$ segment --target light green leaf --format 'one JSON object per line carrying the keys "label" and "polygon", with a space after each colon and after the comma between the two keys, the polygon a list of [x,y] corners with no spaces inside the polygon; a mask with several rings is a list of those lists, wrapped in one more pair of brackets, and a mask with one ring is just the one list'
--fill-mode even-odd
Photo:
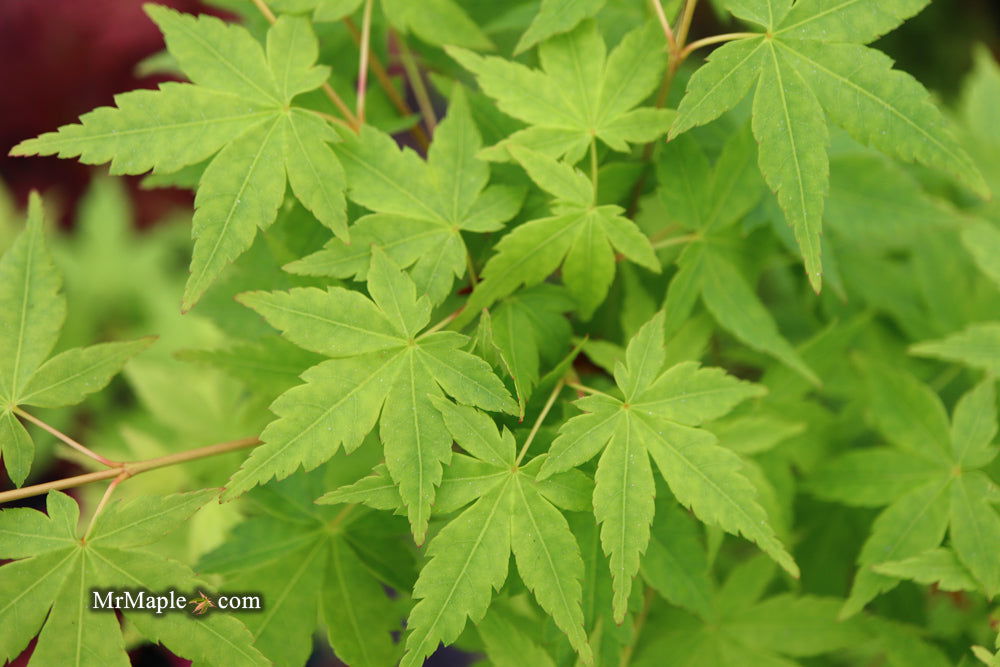
{"label": "light green leaf", "polygon": [[308,20],[298,17],[281,16],[268,32],[266,42],[266,54],[269,67],[274,77],[279,99],[287,104],[298,94],[315,89],[323,84],[329,75],[328,68],[314,66],[319,56],[319,44]]}
{"label": "light green leaf", "polygon": [[242,27],[208,15],[192,16],[158,5],[146,5],[146,12],[162,30],[169,51],[192,82],[206,88],[227,92],[252,99],[264,104],[278,104],[283,101],[261,45]]}
{"label": "light green leaf", "polygon": [[427,0],[418,4],[403,0],[383,0],[382,6],[390,23],[402,32],[411,32],[424,41],[437,46],[452,45],[481,50],[489,50],[494,48],[492,41],[454,0]]}
{"label": "light green leaf", "polygon": [[514,50],[515,55],[527,50],[539,43],[554,35],[570,31],[582,20],[593,16],[605,4],[605,0],[542,0],[539,10],[519,40]]}
{"label": "light green leaf", "polygon": [[282,132],[277,121],[269,121],[249,131],[225,147],[206,169],[201,178],[196,196],[192,232],[195,242],[191,265],[191,275],[185,288],[182,309],[186,311],[192,307],[226,266],[250,248],[258,228],[266,229],[274,220],[284,196],[285,186],[285,171],[275,166],[283,164]]}
{"label": "light green leaf", "polygon": [[733,14],[742,19],[757,23],[771,31],[783,20],[790,10],[792,5],[791,0],[724,0],[724,4]]}
{"label": "light green leaf", "polygon": [[951,486],[950,538],[952,546],[959,559],[980,584],[984,593],[990,598],[1000,593],[1000,559],[996,558],[1000,550],[1000,517],[987,499],[996,494],[994,483],[981,472],[967,472],[956,479]]}
{"label": "light green leaf", "polygon": [[840,619],[854,615],[879,594],[894,587],[898,582],[888,577],[876,573],[867,566],[908,558],[939,546],[948,527],[950,501],[947,481],[938,479],[927,483],[908,492],[893,503],[877,518],[857,560],[862,567],[858,572],[848,599],[841,610]]}
{"label": "light green leaf", "polygon": [[205,160],[246,131],[265,121],[273,112],[259,102],[249,101],[235,94],[185,84],[168,82],[160,85],[158,90],[138,90],[115,96],[115,107],[100,107],[81,116],[79,124],[64,125],[57,130],[23,141],[12,149],[11,155],[57,155],[62,158],[76,157],[85,164],[111,163],[110,174],[139,174],[149,171],[168,174]]}
{"label": "light green leaf", "polygon": [[984,370],[994,375],[1000,375],[1000,322],[988,322],[971,325],[963,330],[940,340],[922,342],[911,346],[910,350],[913,354],[964,364]]}
{"label": "light green leaf", "polygon": [[439,642],[452,643],[459,635],[469,617],[474,623],[484,616],[492,595],[492,589],[498,589],[506,579],[511,545],[508,502],[509,482],[479,499],[475,504],[442,529],[428,547],[429,561],[423,568],[413,590],[413,596],[417,601],[408,618],[407,627],[406,652],[400,665],[408,667],[422,664],[424,659],[437,649]]}
{"label": "light green leaf", "polygon": [[974,221],[962,230],[961,237],[963,245],[973,258],[980,270],[1000,288],[1000,235],[1000,229],[986,221]]}
{"label": "light green leaf", "polygon": [[881,447],[851,451],[821,466],[809,479],[806,488],[817,497],[854,506],[880,506],[887,505],[914,488],[921,486],[941,474],[941,466],[906,452]]}
{"label": "light green leaf", "polygon": [[512,481],[511,534],[511,547],[517,563],[518,571],[527,588],[532,591],[539,603],[552,617],[557,625],[567,636],[582,660],[587,664],[593,659],[583,626],[584,619],[581,603],[584,568],[578,545],[563,515],[535,490],[521,479]]}
{"label": "light green leaf", "polygon": [[62,280],[52,261],[44,241],[41,198],[33,193],[29,205],[27,226],[14,243],[0,259],[0,308],[5,314],[0,323],[0,398],[11,405],[22,392],[32,375],[50,353],[62,327],[66,311],[65,298],[59,292]]}
{"label": "light green leaf", "polygon": [[720,325],[752,348],[768,353],[784,363],[814,384],[818,384],[818,378],[796,351],[780,334],[772,317],[754,293],[747,281],[730,261],[717,252],[705,252],[701,264],[702,297],[706,306]]}
{"label": "light green leaf", "polygon": [[0,413],[0,452],[2,452],[4,464],[8,475],[15,486],[21,486],[27,477],[34,457],[34,443],[25,428],[12,412],[6,411]]}
{"label": "light green leaf", "polygon": [[769,44],[765,49],[760,79],[754,99],[753,116],[753,130],[759,144],[759,164],[764,177],[776,193],[780,204],[801,248],[807,274],[815,291],[819,292],[822,280],[820,238],[824,202],[828,191],[829,167],[826,152],[828,137],[823,109],[807,83],[789,62],[785,53]]}
{"label": "light green leaf", "polygon": [[104,388],[114,375],[118,373],[130,358],[141,352],[154,342],[155,337],[148,337],[129,342],[105,343],[83,348],[76,348],[60,353],[43,364],[31,378],[17,399],[17,403],[51,408],[80,403],[86,395]]}
{"label": "light green leaf", "polygon": [[[664,63],[664,58],[652,58],[648,55],[662,50],[663,38],[658,27],[650,21],[627,34],[607,58],[605,45],[593,21],[585,20],[569,32],[553,36],[539,47],[542,70],[537,70],[497,57],[484,58],[462,49],[448,48],[448,54],[473,73],[484,92],[495,100],[500,110],[533,126],[515,133],[489,151],[490,159],[506,159],[506,146],[521,145],[557,158],[567,155],[571,163],[578,160],[586,146],[597,137],[619,152],[627,150],[629,141],[653,140],[656,133],[647,125],[644,134],[636,119],[626,119],[626,114],[651,94],[658,84]],[[641,117],[647,121],[658,119],[652,125],[666,129],[670,113],[656,112]]]}
{"label": "light green leaf", "polygon": [[344,171],[337,157],[327,143],[337,136],[318,118],[297,110],[291,113],[283,125],[285,167],[291,188],[297,198],[326,226],[340,238],[349,240],[346,217],[346,204],[343,193],[346,186]]}
{"label": "light green leaf", "polygon": [[990,377],[983,381],[963,396],[956,405],[952,416],[951,435],[951,449],[955,462],[968,467],[977,467],[986,463],[996,455],[996,448],[990,447],[997,433],[997,406],[995,386],[995,379]]}
{"label": "light green leaf", "polygon": [[909,579],[925,585],[933,585],[944,591],[974,591],[979,587],[964,565],[960,562],[952,549],[936,548],[906,559],[878,564],[873,567],[876,572],[902,579]]}
{"label": "light green leaf", "polygon": [[869,406],[874,423],[884,437],[901,449],[919,457],[932,461],[944,461],[950,458],[948,452],[950,440],[948,418],[940,399],[931,389],[903,370],[885,363],[867,360],[863,366],[869,400]]}
{"label": "light green leaf", "polygon": [[89,544],[99,544],[103,547],[128,548],[156,542],[188,521],[193,514],[218,494],[216,489],[207,489],[202,491],[166,496],[141,496],[125,501],[113,502],[96,518],[91,527],[88,538]]}
{"label": "light green leaf", "polygon": [[928,5],[930,0],[882,0],[876,3],[862,2],[855,0],[798,0],[775,31],[776,36],[789,39],[810,39],[828,42],[841,42],[868,43],[893,30],[907,19],[915,15]]}

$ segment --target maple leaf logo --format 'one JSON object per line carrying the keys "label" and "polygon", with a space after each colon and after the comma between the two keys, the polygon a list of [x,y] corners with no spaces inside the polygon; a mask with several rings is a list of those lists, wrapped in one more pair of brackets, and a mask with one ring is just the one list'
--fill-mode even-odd
{"label": "maple leaf logo", "polygon": [[192,611],[193,614],[198,615],[204,614],[210,608],[216,607],[211,598],[201,591],[199,589],[199,597],[193,599],[187,604],[191,605],[195,605],[195,607]]}

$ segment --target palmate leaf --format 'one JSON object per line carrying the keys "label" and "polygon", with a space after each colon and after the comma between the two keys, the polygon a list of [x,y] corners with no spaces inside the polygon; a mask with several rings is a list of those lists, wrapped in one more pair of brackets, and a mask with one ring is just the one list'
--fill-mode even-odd
{"label": "palmate leaf", "polygon": [[20,487],[28,475],[34,454],[34,447],[30,436],[11,411],[19,405],[53,408],[77,404],[90,394],[103,388],[128,360],[151,344],[155,338],[145,338],[130,342],[106,343],[84,348],[73,348],[48,358],[60,334],[66,311],[65,297],[60,292],[62,278],[52,261],[44,239],[42,204],[36,193],[31,195],[26,228],[0,260],[0,310],[5,314],[0,323],[0,447],[8,474],[14,483]]}
{"label": "palmate leaf", "polygon": [[708,123],[735,105],[756,85],[753,108],[753,131],[760,145],[759,164],[798,240],[810,282],[818,292],[822,282],[820,239],[823,210],[828,188],[827,121],[833,121],[859,141],[895,157],[943,170],[984,197],[989,191],[974,163],[951,135],[942,116],[922,86],[907,74],[892,69],[891,59],[863,45],[899,25],[926,5],[926,0],[899,0],[875,2],[809,0],[792,5],[788,1],[734,0],[728,4],[735,15],[765,27],[767,34],[731,42],[717,49],[691,79],[670,134],[672,138],[696,126]]}
{"label": "palmate leaf", "polygon": [[390,136],[367,126],[358,137],[346,134],[337,150],[351,185],[350,198],[375,212],[354,222],[350,242],[335,237],[324,249],[289,264],[285,269],[298,274],[365,280],[370,262],[372,245],[378,245],[399,267],[408,268],[419,291],[437,305],[450,293],[453,281],[465,274],[468,254],[460,232],[487,232],[499,230],[520,209],[523,192],[516,188],[499,185],[488,187],[489,165],[475,157],[482,144],[462,88],[456,88],[451,98],[447,116],[438,127],[426,163],[409,149],[400,149]]}
{"label": "palmate leaf", "polygon": [[399,650],[389,634],[400,629],[400,616],[381,586],[397,583],[379,581],[354,545],[361,542],[368,548],[397,549],[398,544],[364,531],[366,516],[363,507],[345,514],[344,508],[318,506],[312,502],[330,476],[329,472],[317,471],[307,475],[300,474],[252,496],[262,511],[239,524],[223,545],[201,558],[199,569],[222,576],[230,589],[260,591],[263,597],[263,612],[244,615],[244,620],[254,637],[254,646],[276,664],[303,664],[311,655],[318,617],[337,656],[347,664],[369,667],[387,667],[397,662]]}
{"label": "palmate leaf", "polygon": [[[453,511],[472,503],[442,529],[428,544],[428,561],[422,569],[412,592],[417,601],[407,620],[408,635],[402,665],[418,665],[442,643],[451,644],[461,633],[468,618],[477,623],[485,614],[491,602],[493,590],[499,590],[506,579],[511,552],[523,582],[587,664],[594,660],[583,628],[582,591],[583,565],[578,544],[559,508],[582,509],[564,490],[581,484],[573,474],[564,474],[545,483],[536,478],[544,455],[523,466],[515,460],[515,440],[508,431],[499,432],[492,419],[477,410],[439,399],[434,402],[454,440],[471,455],[448,467],[439,497],[439,511]],[[337,492],[319,502],[343,501],[341,494]]]}
{"label": "palmate leaf", "polygon": [[616,151],[627,151],[630,144],[652,141],[667,131],[675,115],[671,110],[636,107],[651,94],[659,82],[665,59],[655,55],[663,49],[663,38],[656,24],[649,23],[630,32],[607,57],[605,45],[593,21],[587,19],[570,32],[552,37],[539,46],[541,72],[497,57],[484,57],[456,48],[447,49],[449,54],[475,75],[482,90],[495,100],[501,111],[530,125],[484,153],[492,159],[509,160],[508,145],[521,145],[555,158],[566,156],[571,163],[578,161],[595,136]]}
{"label": "palmate leaf", "polygon": [[193,222],[194,249],[190,276],[183,298],[183,310],[191,308],[226,266],[250,248],[258,230],[272,225],[288,184],[301,203],[338,235],[348,239],[342,167],[328,144],[340,139],[327,123],[312,113],[292,105],[293,97],[319,87],[328,77],[328,69],[315,66],[319,47],[308,20],[284,16],[268,31],[266,50],[243,28],[209,16],[195,17],[150,4],[146,11],[162,30],[168,49],[192,84],[165,83],[156,91],[137,91],[116,96],[116,107],[102,107],[82,116],[80,122],[23,142],[10,151],[12,155],[53,155],[76,157],[88,164],[111,162],[112,174],[169,173],[212,158],[200,179]]}
{"label": "palmate leaf", "polygon": [[431,396],[449,395],[458,401],[495,411],[517,412],[517,405],[485,362],[461,350],[468,338],[452,332],[421,333],[430,317],[430,304],[425,295],[418,300],[414,282],[377,248],[373,250],[367,285],[372,298],[334,286],[325,291],[314,288],[299,288],[284,292],[253,292],[240,296],[241,302],[257,311],[292,343],[330,358],[303,373],[304,383],[281,395],[270,408],[280,417],[266,428],[257,447],[231,479],[222,498],[232,498],[274,477],[285,478],[300,465],[309,470],[330,458],[342,445],[348,453],[358,447],[378,420],[389,473],[399,485],[417,543],[423,542],[436,486],[441,482],[442,464],[450,460],[450,439],[439,412],[431,404]]}
{"label": "palmate leaf", "polygon": [[518,226],[496,244],[497,254],[488,261],[482,272],[482,281],[477,285],[464,310],[456,319],[456,327],[468,323],[484,308],[491,306],[496,300],[513,292],[521,285],[532,286],[542,282],[561,266],[564,285],[577,303],[577,309],[582,318],[588,319],[607,294],[615,274],[615,251],[654,272],[659,272],[660,267],[648,239],[631,220],[622,217],[623,209],[613,205],[595,206],[593,184],[579,170],[529,149],[513,145],[508,150],[521,164],[535,183],[554,198],[554,216],[530,221]]}
{"label": "palmate leaf", "polygon": [[1000,322],[986,322],[973,325],[942,340],[920,342],[909,349],[914,355],[936,358],[946,361],[962,363],[972,367],[979,368],[995,376],[1000,375]]}
{"label": "palmate leaf", "polygon": [[869,639],[870,632],[862,618],[837,623],[836,617],[839,599],[809,595],[779,594],[763,598],[773,577],[774,567],[759,557],[736,565],[721,586],[708,590],[707,611],[697,610],[696,615],[676,614],[654,622],[648,630],[654,638],[639,655],[635,665],[716,665],[732,667],[749,664],[782,667],[799,663],[791,659],[815,656],[856,645]]}
{"label": "palmate leaf", "polygon": [[693,232],[694,236],[677,259],[678,271],[670,282],[664,304],[666,314],[665,329],[672,336],[688,319],[699,297],[721,327],[750,347],[773,356],[815,384],[819,383],[816,375],[793,347],[781,334],[773,317],[725,249],[732,244],[737,233],[733,226],[758,203],[763,193],[763,183],[755,165],[757,150],[749,128],[736,132],[726,143],[715,165],[710,165],[703,151],[691,137],[681,136],[670,142],[663,152],[657,165],[657,171],[661,185],[658,192],[672,222]]}
{"label": "palmate leaf", "polygon": [[[77,536],[78,506],[69,496],[53,490],[47,497],[48,516],[38,511],[18,508],[0,511],[0,556],[17,559],[0,570],[0,619],[5,629],[0,638],[0,659],[13,660],[41,628],[31,664],[90,665],[129,665],[120,627],[114,614],[91,611],[92,589],[164,591],[170,588],[192,596],[197,588],[194,573],[180,563],[135,548],[160,540],[164,534],[179,527],[217,492],[211,490],[161,497],[145,497],[127,504],[114,503],[101,515],[88,536],[86,546]],[[162,643],[178,656],[215,665],[267,665],[267,660],[253,646],[253,637],[239,620],[228,614],[212,614],[202,617],[174,612],[157,617],[149,610],[124,611],[131,624],[150,641]]]}
{"label": "palmate leaf", "polygon": [[957,559],[975,581],[977,588],[990,597],[1000,592],[1000,564],[994,556],[1000,548],[1000,516],[989,502],[1000,490],[980,469],[994,459],[1000,449],[993,442],[997,432],[995,381],[989,377],[960,398],[949,422],[943,405],[931,389],[902,370],[868,360],[864,366],[874,425],[894,447],[851,452],[831,462],[811,480],[809,488],[815,495],[851,505],[888,506],[877,518],[859,557],[859,569],[852,591],[840,614],[845,617],[855,613],[876,596],[899,583],[892,573],[905,571],[883,563],[911,562],[926,552],[938,548],[947,533]]}
{"label": "palmate leaf", "polygon": [[726,414],[739,403],[763,393],[764,388],[732,378],[719,369],[701,368],[695,362],[684,362],[664,371],[663,324],[662,311],[640,329],[627,346],[625,363],[617,365],[615,379],[624,401],[603,394],[577,400],[576,405],[587,413],[573,418],[563,425],[540,472],[540,479],[579,465],[601,452],[595,479],[594,513],[602,528],[602,545],[610,557],[615,593],[615,618],[619,623],[624,616],[633,580],[650,537],[649,525],[653,521],[655,484],[649,459],[651,455],[675,497],[703,521],[752,540],[794,576],[799,572],[794,562],[775,535],[736,454],[718,445],[715,436],[697,426]]}

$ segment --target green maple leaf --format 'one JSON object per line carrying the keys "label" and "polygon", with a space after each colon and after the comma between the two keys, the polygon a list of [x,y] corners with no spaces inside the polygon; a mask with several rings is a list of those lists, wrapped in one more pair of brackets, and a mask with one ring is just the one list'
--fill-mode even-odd
{"label": "green maple leaf", "polygon": [[803,0],[792,6],[791,0],[734,0],[728,4],[735,15],[763,27],[767,33],[731,42],[717,49],[690,80],[669,137],[713,120],[742,100],[754,86],[753,131],[760,145],[759,166],[795,233],[810,282],[818,292],[822,281],[820,235],[824,205],[828,188],[828,118],[859,141],[900,159],[914,161],[945,171],[985,197],[990,192],[971,159],[951,135],[940,112],[934,107],[926,90],[908,74],[892,69],[892,61],[880,52],[864,46],[921,10],[929,0],[860,1],[856,0]]}
{"label": "green maple leaf", "polygon": [[146,10],[162,31],[170,52],[192,84],[163,83],[157,91],[136,91],[116,96],[116,107],[103,107],[84,115],[80,122],[23,142],[12,149],[11,155],[53,155],[76,157],[88,164],[111,162],[112,174],[169,173],[211,158],[198,183],[193,222],[194,251],[182,309],[191,308],[227,265],[249,249],[258,231],[271,225],[284,198],[287,181],[296,197],[322,222],[342,237],[348,239],[342,167],[328,144],[340,139],[330,126],[310,111],[291,105],[295,96],[319,87],[329,76],[328,68],[315,66],[319,46],[307,19],[283,16],[268,32],[266,52],[246,29],[209,16],[194,17],[152,4]]}
{"label": "green maple leaf", "polygon": [[663,49],[663,38],[656,24],[649,23],[629,33],[607,57],[605,44],[593,21],[587,19],[570,32],[550,38],[539,47],[542,72],[501,58],[480,56],[458,48],[447,48],[448,53],[464,67],[475,74],[480,87],[495,100],[501,111],[527,123],[531,127],[516,132],[485,154],[494,159],[507,159],[509,145],[525,146],[557,158],[566,155],[571,163],[576,163],[596,136],[616,151],[627,152],[630,143],[643,143],[654,140],[666,132],[674,118],[672,110],[635,107],[648,97],[660,82],[665,59],[656,55]]}
{"label": "green maple leaf", "polygon": [[480,321],[480,327],[489,326],[489,339],[486,343],[499,359],[499,364],[513,380],[522,418],[528,400],[539,381],[542,359],[553,366],[564,356],[572,333],[570,324],[562,314],[573,308],[573,303],[559,286],[544,283],[531,288],[519,291],[499,302],[490,316],[487,312]]}
{"label": "green maple leaf", "polygon": [[388,468],[400,489],[417,543],[423,541],[436,487],[441,481],[442,465],[449,460],[451,439],[430,397],[448,394],[457,400],[487,409],[515,413],[518,408],[504,386],[484,361],[461,350],[468,338],[453,332],[421,332],[428,323],[431,307],[425,295],[418,299],[413,281],[377,248],[373,251],[367,286],[372,298],[340,288],[299,288],[284,292],[254,292],[241,295],[240,301],[258,312],[290,341],[306,349],[332,358],[304,372],[305,383],[281,395],[270,408],[279,416],[260,436],[264,444],[256,448],[233,476],[223,497],[229,499],[271,478],[287,477],[301,464],[308,470],[327,460],[342,446],[349,452],[357,448],[378,420]]}
{"label": "green maple leaf", "polygon": [[763,186],[753,164],[756,151],[750,132],[738,131],[726,144],[716,164],[712,167],[694,140],[686,136],[678,137],[665,149],[657,166],[661,185],[659,195],[674,222],[691,233],[691,238],[677,260],[678,270],[671,280],[664,305],[667,316],[665,323],[667,332],[673,336],[686,322],[699,297],[721,327],[752,348],[773,356],[816,385],[819,379],[792,346],[781,334],[773,317],[735,263],[730,248],[739,243],[736,223],[756,205],[763,193]]}
{"label": "green maple leaf", "polygon": [[655,272],[660,272],[660,266],[649,242],[632,221],[622,216],[623,209],[614,205],[596,205],[593,184],[579,170],[529,149],[513,145],[508,150],[522,165],[536,184],[554,197],[553,210],[554,216],[530,221],[520,225],[496,243],[497,254],[488,261],[482,272],[481,279],[464,310],[455,321],[456,326],[462,326],[499,298],[508,295],[522,285],[531,286],[542,282],[560,267],[566,289],[573,296],[582,317],[589,318],[604,299],[614,278],[616,260],[615,251]]}
{"label": "green maple leaf", "polygon": [[[408,635],[402,665],[418,665],[442,643],[451,644],[463,631],[467,618],[476,623],[483,618],[491,602],[493,589],[499,590],[506,580],[512,552],[522,581],[568,639],[585,664],[593,659],[583,626],[582,589],[584,566],[578,545],[564,516],[557,507],[576,511],[586,507],[587,478],[575,471],[542,482],[537,478],[544,454],[521,466],[513,435],[505,429],[500,433],[491,418],[478,410],[439,399],[433,401],[455,441],[472,456],[455,453],[438,494],[435,512],[449,513],[473,503],[445,525],[427,546],[429,561],[423,566],[412,592],[417,601],[407,620]],[[401,502],[383,473],[377,474],[322,498],[318,502],[361,502],[385,509]]]}
{"label": "green maple leaf", "polygon": [[654,638],[634,663],[641,666],[717,665],[721,667],[740,667],[747,664],[780,666],[798,664],[790,659],[811,657],[857,645],[869,639],[871,630],[859,619],[837,623],[838,600],[834,598],[784,593],[763,598],[775,570],[770,562],[757,557],[735,567],[721,587],[711,586],[707,609],[696,614],[670,610],[661,619]]}
{"label": "green maple leaf", "polygon": [[[313,651],[313,638],[319,617],[337,656],[347,664],[371,667],[394,665],[400,653],[390,633],[400,629],[400,613],[388,597],[366,561],[365,550],[399,550],[399,543],[378,536],[366,522],[380,528],[382,518],[365,509],[317,506],[313,501],[339,472],[330,465],[326,470],[293,477],[250,494],[259,512],[237,525],[224,544],[202,558],[198,569],[223,576],[228,589],[259,591],[263,598],[263,612],[243,617],[258,649],[277,664],[303,664]],[[395,579],[383,583],[397,587],[409,587]]]}
{"label": "green maple leaf", "polygon": [[[155,593],[169,589],[193,594],[197,586],[194,574],[187,566],[141,549],[184,524],[190,516],[215,495],[215,489],[168,496],[149,496],[111,503],[97,519],[85,541],[77,537],[78,506],[68,495],[52,490],[47,497],[48,515],[22,507],[0,511],[0,557],[17,559],[0,569],[0,620],[5,630],[0,636],[0,659],[13,660],[40,630],[32,658],[33,664],[86,665],[130,665],[116,614],[91,610],[93,589],[141,589]],[[267,660],[253,646],[253,637],[242,623],[229,614],[212,614],[196,618],[183,611],[156,616],[148,610],[125,610],[123,615],[143,636],[166,647],[179,656],[216,665],[267,665]]]}
{"label": "green maple leaf", "polygon": [[448,115],[437,128],[425,163],[410,149],[400,149],[391,137],[373,128],[364,127],[359,137],[348,137],[336,148],[351,184],[349,197],[376,213],[359,218],[353,225],[350,243],[335,237],[324,249],[288,265],[287,270],[300,274],[364,280],[370,263],[371,245],[378,245],[399,267],[408,268],[421,294],[427,294],[434,304],[440,303],[450,292],[454,280],[464,275],[467,263],[467,251],[461,232],[489,232],[499,230],[520,209],[523,192],[516,188],[500,185],[489,186],[489,165],[475,157],[482,143],[461,88],[456,88],[449,105]]}
{"label": "green maple leaf", "polygon": [[957,559],[990,598],[1000,592],[1000,562],[994,555],[1000,552],[1000,516],[990,503],[1000,490],[982,470],[1000,450],[993,442],[997,431],[995,381],[989,377],[961,397],[949,422],[944,406],[933,391],[904,371],[881,363],[866,362],[865,368],[874,425],[892,445],[853,451],[833,461],[809,483],[813,493],[826,499],[858,506],[887,506],[875,520],[872,531],[858,558],[860,568],[841,616],[854,614],[877,595],[894,587],[898,580],[881,572],[883,563],[904,561],[939,547],[947,532]]}
{"label": "green maple leaf", "polygon": [[65,297],[60,292],[62,280],[45,245],[41,199],[33,193],[29,205],[27,226],[0,260],[0,310],[6,314],[0,324],[0,445],[8,474],[14,483],[20,487],[28,475],[34,454],[34,446],[30,436],[13,412],[18,405],[54,408],[79,404],[86,396],[103,388],[130,358],[150,345],[155,339],[150,337],[128,342],[105,343],[83,348],[72,348],[49,358],[62,329],[66,311]]}
{"label": "green maple leaf", "polygon": [[940,340],[920,342],[910,347],[910,352],[916,355],[935,358],[946,361],[962,363],[975,368],[979,368],[995,376],[1000,375],[1000,322],[984,322],[971,325],[965,329]]}
{"label": "green maple leaf", "polygon": [[652,457],[675,497],[703,521],[752,540],[794,576],[799,570],[775,535],[757,498],[756,490],[743,473],[740,456],[718,445],[715,435],[697,426],[726,414],[740,402],[765,393],[763,388],[729,376],[719,369],[702,368],[695,362],[683,362],[663,372],[665,357],[662,311],[640,329],[628,344],[625,363],[617,365],[614,375],[623,400],[607,395],[587,396],[574,404],[586,413],[572,418],[562,426],[541,471],[540,478],[573,468],[601,453],[596,472],[593,504],[595,516],[602,527],[602,544],[610,559],[615,594],[614,607],[616,622],[622,621],[642,553],[647,549],[654,512],[655,483],[650,461]]}

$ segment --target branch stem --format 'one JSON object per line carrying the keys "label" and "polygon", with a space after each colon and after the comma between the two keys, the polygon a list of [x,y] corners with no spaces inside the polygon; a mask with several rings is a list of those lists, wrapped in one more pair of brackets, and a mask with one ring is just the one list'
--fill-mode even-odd
{"label": "branch stem", "polygon": [[429,134],[432,135],[436,127],[437,120],[431,100],[418,65],[411,51],[402,35],[396,34],[402,64],[412,87],[420,112]]}
{"label": "branch stem", "polygon": [[129,473],[123,470],[113,480],[108,486],[93,514],[83,537],[84,543],[89,537],[95,524],[96,519],[104,509],[117,486],[129,477]]}
{"label": "branch stem", "polygon": [[650,3],[661,25],[671,51],[675,50],[676,42],[676,38],[668,20],[666,16],[660,0],[650,0]]}
{"label": "branch stem", "polygon": [[121,466],[121,463],[113,461],[94,452],[72,438],[30,414],[20,408],[15,406],[12,411],[17,415],[51,434],[64,443],[87,457],[97,461],[102,464],[111,468]]}
{"label": "branch stem", "polygon": [[357,89],[356,108],[355,114],[360,125],[365,123],[365,105],[370,54],[371,20],[373,0],[366,0],[363,13],[362,28],[359,49],[359,65]]}
{"label": "branch stem", "polygon": [[565,385],[565,379],[560,379],[555,386],[542,409],[537,419],[529,433],[515,462],[515,467],[519,466],[533,440],[536,436],[542,424],[553,406],[558,395]]}
{"label": "branch stem", "polygon": [[732,33],[726,33],[700,39],[686,45],[680,53],[680,59],[685,59],[694,51],[703,47],[715,44],[747,38],[758,37],[760,33],[742,32],[736,32]]}
{"label": "branch stem", "polygon": [[675,48],[679,51],[683,48],[686,43],[689,32],[693,19],[695,9],[699,0],[686,0],[677,34],[676,46]]}
{"label": "branch stem", "polygon": [[76,487],[89,483],[117,477],[123,475],[130,477],[155,469],[255,446],[261,443],[257,437],[251,437],[211,445],[187,451],[145,460],[119,463],[107,469],[4,492],[0,492],[0,503],[39,495],[49,491]]}
{"label": "branch stem", "polygon": [[[395,108],[404,116],[408,116],[414,113],[405,100],[396,89],[384,65],[376,52],[369,50],[370,69],[379,85]],[[428,137],[421,126],[417,124],[410,128],[410,133],[422,150],[426,150],[429,145]],[[345,17],[343,21],[356,45],[360,46],[361,34],[353,20],[349,17]]]}
{"label": "branch stem", "polygon": [[[336,92],[328,82],[324,82],[322,86],[322,90],[347,121],[350,126],[356,131],[361,128],[358,120],[343,100]],[[252,0],[253,3],[268,22],[272,25],[277,22],[277,17],[267,5],[265,0]]]}
{"label": "branch stem", "polygon": [[650,245],[653,250],[657,250],[677,245],[688,243],[699,238],[699,234],[688,234],[684,235],[666,238]]}
{"label": "branch stem", "polygon": [[582,393],[593,395],[598,395],[608,397],[610,397],[610,395],[606,393],[588,386],[581,384],[577,382],[567,382],[567,386],[568,386]]}

